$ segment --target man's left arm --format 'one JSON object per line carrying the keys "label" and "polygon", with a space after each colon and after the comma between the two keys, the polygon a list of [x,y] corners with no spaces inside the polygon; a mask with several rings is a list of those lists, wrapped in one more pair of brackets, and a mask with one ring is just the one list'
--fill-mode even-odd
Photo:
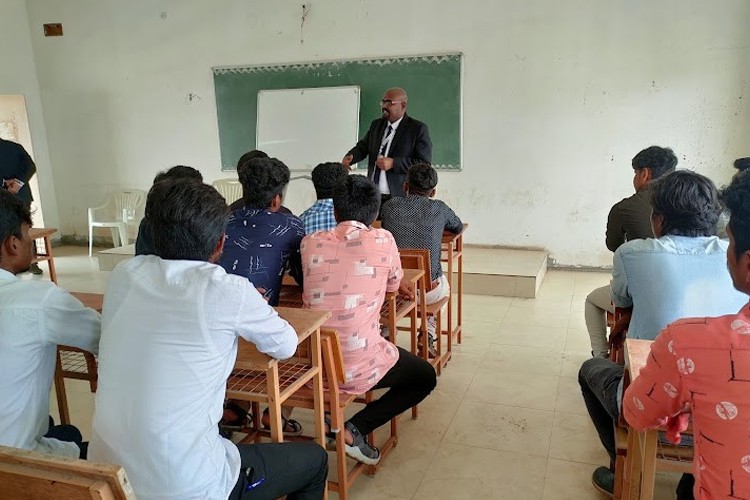
{"label": "man's left arm", "polygon": [[293,250],[290,255],[289,264],[289,274],[293,277],[301,288],[303,285],[303,275],[301,255],[300,247],[302,239],[305,237],[305,233],[304,224],[299,220],[296,221],[292,221],[292,225],[291,230],[296,232],[295,233],[293,245]]}
{"label": "man's left arm", "polygon": [[393,157],[393,171],[400,174],[406,174],[410,166],[417,163],[431,163],[432,153],[432,144],[427,125],[423,123],[419,123],[416,132],[416,140],[413,148],[408,157]]}
{"label": "man's left arm", "polygon": [[610,284],[611,294],[611,298],[615,306],[622,308],[628,308],[633,306],[632,298],[629,292],[628,285],[628,279],[622,255],[622,246],[615,251],[613,259],[613,264],[612,279]]}
{"label": "man's left arm", "polygon": [[463,228],[463,224],[460,218],[456,215],[454,211],[443,202],[446,223],[445,224],[445,230],[446,230],[454,234],[457,234],[461,232]]}
{"label": "man's left arm", "polygon": [[28,183],[31,178],[36,172],[36,167],[34,162],[30,156],[22,146],[21,147],[20,154],[21,158],[21,162],[22,168],[18,175],[17,179],[22,181],[24,184]]}
{"label": "man's left arm", "polygon": [[668,326],[661,332],[652,345],[646,365],[623,395],[623,414],[628,423],[637,430],[641,430],[667,425],[669,438],[679,438],[679,432],[685,430],[687,418],[684,412],[687,400],[681,375],[678,370],[678,357],[673,353],[675,348],[672,328]]}

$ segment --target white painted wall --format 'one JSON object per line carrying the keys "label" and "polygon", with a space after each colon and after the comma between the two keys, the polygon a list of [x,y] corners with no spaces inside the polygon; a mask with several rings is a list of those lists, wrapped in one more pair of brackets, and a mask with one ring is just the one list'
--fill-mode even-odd
{"label": "white painted wall", "polygon": [[[441,174],[440,195],[472,226],[466,237],[469,243],[545,247],[560,265],[608,265],[612,257],[604,246],[604,227],[609,206],[632,192],[630,158],[650,144],[669,145],[679,154],[681,166],[705,173],[723,185],[731,174],[731,161],[738,155],[750,155],[748,102],[750,1],[660,0],[478,1],[310,0],[311,9],[303,23],[301,2],[273,0],[133,0],[127,1],[29,0],[27,4],[64,233],[85,234],[85,209],[119,186],[148,188],[156,171],[181,162],[201,168],[208,181],[221,177],[211,66],[292,62],[457,51],[464,51],[464,172]],[[65,37],[41,37],[42,22],[63,22]],[[298,211],[305,205],[295,200],[296,184],[290,187],[287,204]]]}
{"label": "white painted wall", "polygon": [[[44,223],[49,227],[59,227],[59,220],[53,174],[51,168],[43,113],[25,2],[21,0],[1,0],[0,5],[0,106],[3,119],[12,119],[17,121],[18,126],[19,142],[25,145],[37,164],[37,173],[31,185],[36,203],[42,203],[44,208]],[[24,96],[26,111],[18,107],[24,104],[17,96]],[[39,217],[35,217],[35,224],[39,224]]]}

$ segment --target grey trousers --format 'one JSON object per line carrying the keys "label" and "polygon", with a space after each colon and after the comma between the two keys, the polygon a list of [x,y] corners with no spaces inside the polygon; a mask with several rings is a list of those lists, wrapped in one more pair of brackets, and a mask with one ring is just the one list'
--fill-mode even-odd
{"label": "grey trousers", "polygon": [[606,317],[606,311],[614,313],[614,305],[612,304],[609,285],[595,289],[587,296],[585,304],[585,320],[590,339],[593,356],[606,356],[608,352],[609,348],[607,336]]}

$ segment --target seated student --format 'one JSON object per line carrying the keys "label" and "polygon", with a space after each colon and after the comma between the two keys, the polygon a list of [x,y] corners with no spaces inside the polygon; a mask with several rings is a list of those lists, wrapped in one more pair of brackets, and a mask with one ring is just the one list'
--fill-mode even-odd
{"label": "seated student", "polygon": [[[158,173],[154,179],[153,184],[166,179],[179,179],[190,180],[198,182],[203,182],[202,174],[197,170],[191,167],[179,165]],[[151,232],[150,226],[145,216],[140,222],[135,247],[135,255],[146,255],[153,254],[153,238]]]}
{"label": "seated student", "polygon": [[[625,393],[623,399],[623,412],[628,423],[638,430],[664,425],[669,429],[668,435],[673,442],[679,442],[679,433],[687,429],[687,411],[692,415],[695,444],[693,471],[695,477],[694,496],[701,499],[746,497],[750,489],[750,392],[748,388],[750,376],[750,307],[746,304],[736,313],[720,317],[681,319],[665,328],[654,342],[646,366]],[[726,202],[731,214],[728,233],[727,263],[734,286],[746,295],[750,293],[750,172],[742,172],[733,179],[726,193]]]}
{"label": "seated student", "polygon": [[341,163],[333,162],[321,163],[314,168],[311,174],[312,180],[316,193],[317,201],[309,208],[302,213],[300,217],[304,225],[306,235],[318,231],[327,231],[335,227],[336,223],[333,211],[333,206],[332,193],[334,186],[348,175],[348,171]]}
{"label": "seated student", "polygon": [[282,191],[289,181],[289,170],[283,163],[274,158],[256,158],[246,162],[238,172],[243,188],[243,207],[231,213],[227,229],[227,239],[222,257],[219,263],[229,273],[246,277],[256,288],[263,289],[270,305],[277,306],[284,270],[289,264],[290,274],[298,283],[302,284],[299,248],[301,240],[305,234],[302,222],[295,216],[278,212],[282,202]]}
{"label": "seated student", "polygon": [[[627,335],[631,338],[652,340],[668,324],[681,317],[696,315],[718,315],[738,310],[747,301],[747,297],[734,290],[726,265],[727,243],[713,235],[720,209],[716,188],[708,178],[690,171],[680,170],[667,175],[653,184],[651,196],[653,232],[657,238],[629,241],[615,251],[611,298],[618,307],[634,307]],[[615,453],[613,422],[618,422],[621,404],[623,367],[601,357],[595,357],[583,363],[578,378],[587,408],[602,443],[609,453],[611,461],[610,467],[599,467],[594,473],[592,481],[599,490],[612,494]]]}
{"label": "seated student", "polygon": [[33,241],[28,234],[32,223],[28,207],[14,195],[4,190],[0,190],[0,402],[0,445],[27,449],[45,453],[77,458],[85,458],[85,445],[80,432],[72,425],[53,426],[49,411],[49,396],[55,370],[58,344],[72,346],[97,354],[101,327],[100,315],[51,282],[19,279],[16,275],[28,271],[33,255]]}
{"label": "seated student", "polygon": [[[639,152],[632,160],[632,167],[634,171],[633,185],[636,193],[628,198],[622,200],[612,207],[609,214],[606,231],[606,244],[608,249],[614,252],[625,242],[640,239],[652,238],[650,197],[652,182],[675,170],[678,160],[671,149],[652,146]],[[607,357],[609,348],[607,337],[606,312],[615,313],[610,296],[610,285],[595,289],[587,296],[585,304],[585,319],[590,339],[593,356]]]}
{"label": "seated student", "polygon": [[[450,295],[448,280],[442,271],[440,261],[442,238],[444,230],[457,234],[462,230],[462,223],[458,216],[441,200],[434,200],[438,178],[436,170],[427,163],[417,163],[409,168],[404,186],[406,197],[394,197],[387,201],[382,208],[382,227],[392,233],[399,248],[418,248],[430,250],[431,283],[426,294],[426,304],[432,304]],[[430,348],[434,350],[435,330],[435,317],[429,317],[428,330],[430,338]]]}
{"label": "seated student", "polygon": [[[242,165],[243,165],[252,159],[259,158],[269,158],[268,154],[259,150],[252,150],[247,152],[241,156],[237,163],[237,167],[238,177]],[[242,197],[229,205],[231,212],[244,207],[244,201]],[[283,205],[279,207],[278,212],[292,215],[292,212]]]}
{"label": "seated student", "polygon": [[[723,239],[728,239],[727,228],[726,230],[730,217],[730,215],[725,205],[724,200],[725,188],[720,193],[720,197],[723,207],[724,208],[717,224],[716,235]],[[742,158],[738,158],[734,161],[733,166],[738,171],[736,175],[741,172],[750,168],[750,157],[744,157]]]}
{"label": "seated student", "polygon": [[[380,451],[366,442],[366,435],[427,397],[436,385],[436,373],[429,363],[380,337],[379,318],[386,291],[399,291],[402,272],[398,250],[392,236],[388,231],[370,227],[379,212],[380,196],[377,185],[362,175],[350,175],[334,188],[333,197],[337,227],[333,230],[316,232],[305,237],[301,246],[305,281],[303,296],[305,307],[330,311],[332,315],[325,325],[337,331],[342,347],[346,378],[340,390],[353,394],[362,394],[372,389],[386,388],[390,390],[349,419],[345,425],[346,454],[366,464],[376,464],[380,458]],[[404,286],[403,293],[412,293]]]}
{"label": "seated student", "polygon": [[123,465],[139,499],[160,498],[201,499],[276,498],[289,494],[296,498],[323,499],[327,474],[327,453],[315,443],[295,443],[236,445],[220,436],[218,426],[228,378],[237,356],[238,336],[257,345],[258,350],[280,360],[292,356],[298,344],[295,330],[274,311],[247,280],[227,273],[216,263],[222,251],[229,210],[222,196],[212,187],[204,184],[166,180],[151,187],[145,210],[153,229],[155,255],[139,256],[114,268],[105,295],[99,362],[99,378],[90,449],[91,460]]}

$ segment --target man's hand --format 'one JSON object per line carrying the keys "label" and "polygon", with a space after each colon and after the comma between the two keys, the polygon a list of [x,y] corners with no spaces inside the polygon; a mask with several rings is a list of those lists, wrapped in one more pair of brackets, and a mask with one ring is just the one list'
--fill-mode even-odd
{"label": "man's hand", "polygon": [[23,185],[24,184],[17,179],[11,179],[5,181],[5,188],[10,192],[13,194],[17,194],[21,189]]}
{"label": "man's hand", "polygon": [[353,155],[349,154],[344,157],[341,162],[347,169],[351,171],[352,169],[351,163],[353,159]]}
{"label": "man's hand", "polygon": [[414,290],[412,286],[412,283],[402,280],[399,286],[399,294],[411,300],[414,299]]}
{"label": "man's hand", "polygon": [[383,171],[387,171],[393,168],[393,158],[387,157],[380,157],[376,160],[375,165]]}

